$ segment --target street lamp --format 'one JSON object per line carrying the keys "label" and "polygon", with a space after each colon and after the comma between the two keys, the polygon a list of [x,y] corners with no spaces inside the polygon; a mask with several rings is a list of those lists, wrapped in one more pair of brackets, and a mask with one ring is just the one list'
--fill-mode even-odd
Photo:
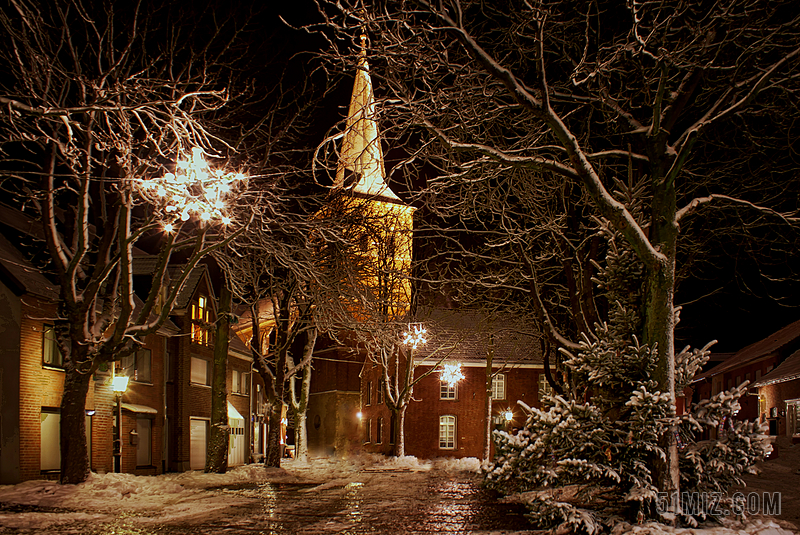
{"label": "street lamp", "polygon": [[126,391],[129,381],[129,377],[122,375],[112,377],[112,389],[115,395],[117,415],[117,424],[114,439],[114,470],[117,474],[121,472],[122,436],[121,432],[122,420],[122,411],[121,402],[122,394]]}

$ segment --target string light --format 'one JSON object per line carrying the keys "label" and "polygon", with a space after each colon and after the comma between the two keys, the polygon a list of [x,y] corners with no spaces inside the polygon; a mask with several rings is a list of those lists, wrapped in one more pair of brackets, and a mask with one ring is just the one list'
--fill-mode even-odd
{"label": "string light", "polygon": [[191,151],[191,155],[181,154],[176,164],[175,173],[168,172],[162,177],[136,181],[137,189],[144,198],[164,211],[167,218],[163,225],[164,232],[173,232],[176,220],[187,221],[192,217],[198,217],[202,222],[213,223],[220,222],[225,225],[231,224],[232,220],[225,212],[231,199],[238,188],[247,178],[241,173],[233,173],[212,169],[206,161],[201,148],[194,147]]}

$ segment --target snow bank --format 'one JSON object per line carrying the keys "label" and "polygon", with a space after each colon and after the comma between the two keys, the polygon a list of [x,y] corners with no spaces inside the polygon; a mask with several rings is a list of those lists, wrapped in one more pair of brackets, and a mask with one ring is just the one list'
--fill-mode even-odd
{"label": "snow bank", "polygon": [[655,523],[647,523],[643,525],[632,525],[625,523],[617,524],[612,531],[612,535],[632,534],[637,535],[660,535],[664,534],[673,535],[791,535],[795,533],[781,527],[773,521],[765,519],[753,519],[743,524],[730,520],[724,520],[722,526],[690,528],[676,528]]}

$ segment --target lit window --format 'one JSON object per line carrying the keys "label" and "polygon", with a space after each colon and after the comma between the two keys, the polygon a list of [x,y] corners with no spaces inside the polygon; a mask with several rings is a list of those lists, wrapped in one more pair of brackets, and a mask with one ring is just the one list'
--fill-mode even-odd
{"label": "lit window", "polygon": [[444,381],[440,381],[440,399],[455,400],[456,398],[456,384],[450,384]]}
{"label": "lit window", "polygon": [[191,357],[190,382],[197,385],[210,385],[210,376],[209,369],[210,361],[195,357]]}
{"label": "lit window", "polygon": [[456,417],[451,415],[445,415],[439,417],[439,449],[455,449],[455,439]]}
{"label": "lit window", "polygon": [[126,376],[135,381],[149,383],[151,382],[151,350],[147,349],[141,349],[136,352],[128,356],[121,359],[121,363],[122,371],[119,373]]}
{"label": "lit window", "polygon": [[192,311],[191,315],[192,323],[192,341],[199,344],[207,345],[209,341],[209,334],[206,326],[209,322],[209,313],[207,299],[205,296],[199,296],[198,301],[192,304]]}
{"label": "lit window", "polygon": [[492,399],[497,400],[504,400],[506,395],[505,392],[505,381],[506,377],[505,374],[496,374],[492,379]]}
{"label": "lit window", "polygon": [[43,361],[44,365],[58,367],[63,367],[63,356],[56,342],[54,327],[51,325],[45,325],[43,331]]}

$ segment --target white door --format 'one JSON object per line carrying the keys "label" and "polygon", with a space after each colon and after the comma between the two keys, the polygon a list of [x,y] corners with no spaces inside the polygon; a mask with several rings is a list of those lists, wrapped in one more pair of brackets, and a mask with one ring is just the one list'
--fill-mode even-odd
{"label": "white door", "polygon": [[194,419],[190,419],[190,469],[195,470],[204,470],[206,461],[207,429],[208,422],[206,420]]}
{"label": "white door", "polygon": [[228,466],[237,466],[245,464],[245,421],[241,414],[236,410],[230,402],[228,402],[228,424],[230,428],[230,432],[228,456]]}

